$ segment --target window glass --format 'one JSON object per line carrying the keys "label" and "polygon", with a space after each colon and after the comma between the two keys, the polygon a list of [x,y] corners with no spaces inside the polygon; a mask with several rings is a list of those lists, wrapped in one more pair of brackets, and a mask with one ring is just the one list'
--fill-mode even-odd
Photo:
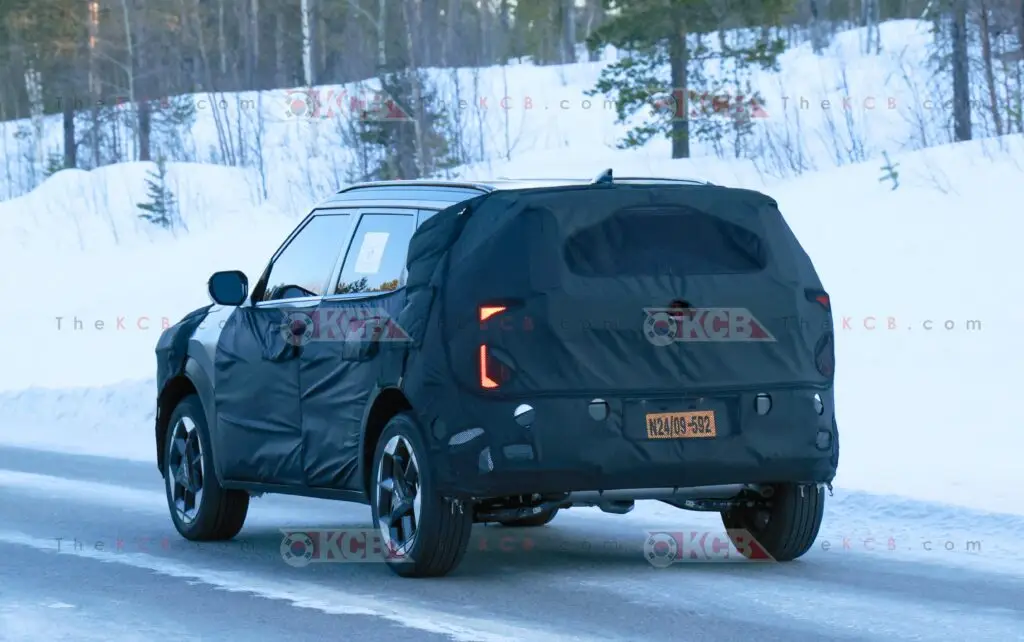
{"label": "window glass", "polygon": [[766,268],[765,247],[761,239],[752,231],[689,207],[659,207],[633,208],[618,211],[595,225],[580,230],[567,239],[564,246],[565,261],[572,273],[585,277],[611,277],[634,276],[734,274],[756,273]]}
{"label": "window glass", "polygon": [[351,222],[349,215],[334,214],[313,217],[292,240],[273,263],[262,300],[271,301],[323,295],[323,285],[330,274],[347,238]]}
{"label": "window glass", "polygon": [[415,229],[415,216],[398,214],[363,214],[357,228],[333,294],[346,294],[364,292],[383,292],[397,289],[403,282],[409,244]]}
{"label": "window glass", "polygon": [[439,212],[436,210],[422,210],[419,212],[418,225],[421,225]]}

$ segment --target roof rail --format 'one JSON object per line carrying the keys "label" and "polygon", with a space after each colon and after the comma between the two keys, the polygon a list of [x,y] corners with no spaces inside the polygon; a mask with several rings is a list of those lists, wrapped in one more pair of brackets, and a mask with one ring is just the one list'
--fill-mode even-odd
{"label": "roof rail", "polygon": [[[654,181],[668,183],[694,184],[711,185],[710,181],[694,178],[679,178],[647,176],[622,176],[624,177],[612,176],[613,182],[624,181]],[[522,182],[542,182],[546,181],[557,182],[583,182],[587,179],[575,178],[553,177],[534,178],[528,177],[514,177],[500,176],[493,179],[497,181]],[[603,177],[611,170],[607,170],[600,175]]]}
{"label": "roof rail", "polygon": [[711,183],[702,179],[688,178],[654,177],[641,177],[627,176],[625,177],[616,177],[615,181],[654,181],[663,182],[710,185]]}

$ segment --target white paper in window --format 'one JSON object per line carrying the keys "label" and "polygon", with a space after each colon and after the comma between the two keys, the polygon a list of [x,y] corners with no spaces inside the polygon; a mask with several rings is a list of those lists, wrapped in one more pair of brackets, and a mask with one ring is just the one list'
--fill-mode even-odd
{"label": "white paper in window", "polygon": [[356,262],[355,271],[361,274],[376,274],[380,269],[384,254],[385,248],[389,238],[390,234],[386,232],[367,232],[364,237]]}

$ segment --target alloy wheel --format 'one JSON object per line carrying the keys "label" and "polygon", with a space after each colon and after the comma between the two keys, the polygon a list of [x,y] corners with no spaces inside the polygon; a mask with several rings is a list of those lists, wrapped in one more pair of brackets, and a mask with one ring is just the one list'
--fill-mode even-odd
{"label": "alloy wheel", "polygon": [[413,449],[407,438],[395,434],[386,444],[379,463],[376,484],[376,504],[382,548],[390,558],[408,558],[415,540],[421,512],[420,473]]}
{"label": "alloy wheel", "polygon": [[177,421],[172,430],[168,458],[166,480],[171,501],[180,521],[185,524],[191,524],[196,519],[202,500],[205,472],[201,442],[196,424],[191,418],[184,416]]}

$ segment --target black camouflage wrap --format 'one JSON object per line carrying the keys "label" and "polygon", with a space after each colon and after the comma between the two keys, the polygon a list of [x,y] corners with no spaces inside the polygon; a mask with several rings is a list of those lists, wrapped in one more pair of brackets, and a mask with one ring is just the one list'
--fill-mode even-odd
{"label": "black camouflage wrap", "polygon": [[[491,192],[440,211],[417,229],[408,251],[406,288],[360,300],[324,301],[314,306],[240,307],[227,319],[216,348],[214,446],[221,477],[231,481],[362,491],[366,448],[363,433],[369,406],[380,390],[401,389],[420,422],[442,492],[459,497],[756,482],[829,482],[838,467],[838,439],[833,398],[834,336],[830,308],[815,299],[825,291],[811,262],[771,198],[756,192],[711,186],[610,184]],[[730,340],[654,343],[650,312],[681,300],[697,309],[743,310],[771,340],[731,340],[746,335],[731,329]],[[302,342],[293,321],[335,315],[396,321],[401,335],[368,339],[364,328],[326,340]],[[716,438],[648,439],[647,413],[714,409],[717,426]],[[202,319],[200,313],[164,334],[158,347],[158,385],[181,370],[188,338]],[[480,348],[484,344],[507,373],[497,389],[480,386]],[[524,402],[535,409],[534,423],[521,427],[513,414]],[[608,402],[608,417],[597,421],[587,410],[594,398]],[[505,311],[482,324],[478,315],[481,305],[503,306]],[[758,415],[754,399],[760,393],[772,395],[772,411]]]}
{"label": "black camouflage wrap", "polygon": [[[812,295],[825,292],[813,266],[771,198],[756,192],[711,186],[645,186],[611,185],[496,192],[438,214],[413,237],[409,259],[408,303],[399,322],[415,329],[403,386],[430,438],[439,474],[452,494],[475,495],[781,481],[832,481],[838,462],[832,389],[834,356],[831,313]],[[645,308],[664,308],[677,299],[699,308],[745,309],[774,337],[774,341],[707,341],[655,346],[645,336]],[[646,434],[646,413],[715,409],[719,433],[716,439],[650,440]],[[514,374],[499,389],[482,389],[479,378],[479,346],[503,355]],[[515,408],[523,402],[535,407],[536,421],[525,429],[513,420]],[[597,422],[588,415],[588,403],[597,397],[609,402],[609,418]],[[480,305],[505,305],[506,311],[481,325],[478,315]],[[774,404],[766,417],[755,413],[756,394],[770,393]],[[484,432],[468,442],[449,445],[450,438],[474,427]],[[688,238],[657,217],[680,217]],[[663,266],[645,259],[648,254],[670,258]],[[701,264],[702,255],[718,257],[720,265]],[[822,399],[822,415],[815,411],[814,394]],[[821,432],[831,433],[823,449]],[[630,251],[642,243],[649,252]],[[675,261],[676,254],[698,258]]]}

